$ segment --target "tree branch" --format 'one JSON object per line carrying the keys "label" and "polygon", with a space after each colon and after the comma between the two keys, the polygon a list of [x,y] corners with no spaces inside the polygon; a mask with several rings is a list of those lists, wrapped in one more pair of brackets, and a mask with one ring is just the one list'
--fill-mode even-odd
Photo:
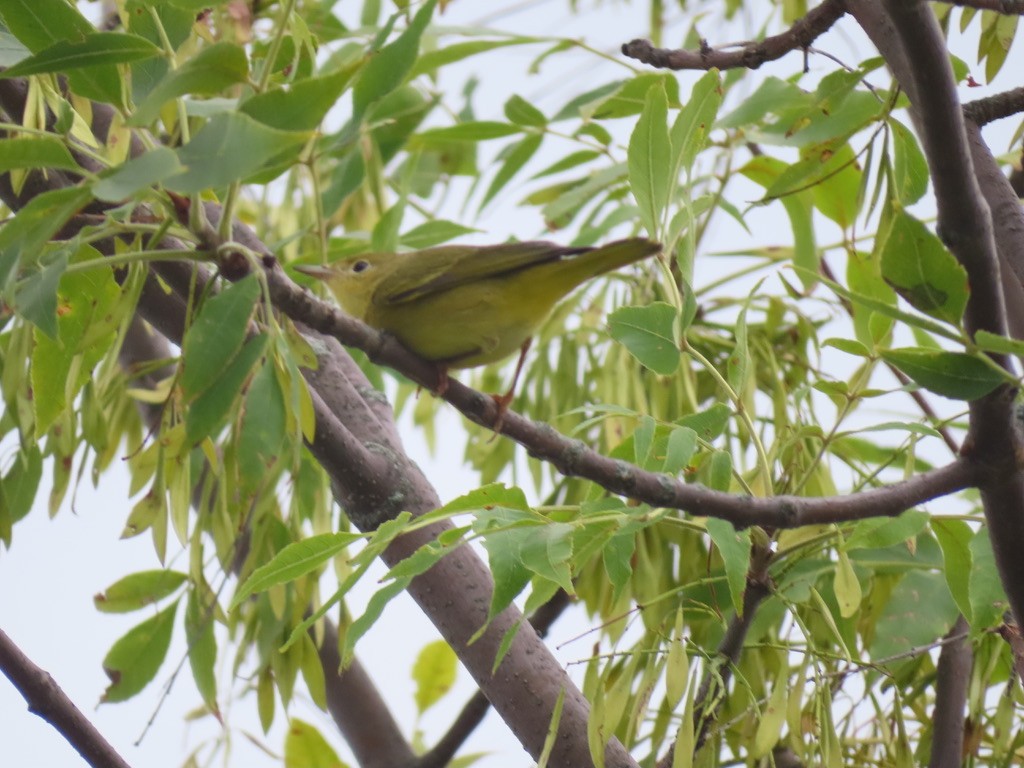
{"label": "tree branch", "polygon": [[963,105],[963,112],[965,119],[981,126],[985,125],[996,120],[1013,116],[1024,111],[1024,86],[994,95],[975,100]]}
{"label": "tree branch", "polygon": [[929,768],[959,768],[962,764],[965,712],[971,670],[973,662],[973,652],[968,634],[969,626],[961,614],[945,637],[951,641],[943,644],[937,664],[936,681],[936,701],[933,714],[933,733]]}
{"label": "tree branch", "polygon": [[[984,330],[1005,336],[1007,329],[1003,290],[990,215],[977,180],[944,40],[931,9],[923,2],[885,0],[886,14],[879,14],[877,6],[866,0],[850,0],[848,7],[875,42],[910,98],[912,113],[929,164],[938,202],[938,234],[967,271],[971,292],[964,320],[969,333]],[[979,476],[981,497],[1001,579],[1016,617],[1024,616],[1024,560],[1016,549],[1024,534],[1024,478],[1019,457],[1024,457],[1024,444],[1014,410],[1015,392],[1005,386],[970,404],[970,429],[963,453],[974,458],[984,475]],[[996,362],[1012,371],[1008,356],[992,355]]]}
{"label": "tree branch", "polygon": [[22,695],[29,706],[29,710],[50,724],[68,741],[87,763],[95,768],[129,768],[129,764],[124,760],[74,704],[47,672],[33,663],[4,632],[0,629],[0,669]]}
{"label": "tree branch", "polygon": [[700,52],[656,48],[646,39],[636,39],[624,44],[621,50],[624,55],[654,67],[676,70],[704,70],[715,68],[722,70],[736,68],[756,69],[766,62],[776,60],[794,50],[806,49],[846,13],[845,0],[826,0],[811,10],[787,31],[767,38],[761,41],[742,44],[738,51],[715,50],[702,40]]}
{"label": "tree branch", "polygon": [[1024,14],[1024,0],[937,0],[951,5],[990,11],[1005,15],[1020,15]]}
{"label": "tree branch", "polygon": [[1024,687],[1024,641],[1019,626],[1013,621],[1013,617],[1007,614],[1003,622],[998,629],[998,633],[1010,647],[1013,663],[1013,669],[1019,683]]}
{"label": "tree branch", "polygon": [[[696,515],[723,518],[740,528],[756,525],[773,528],[790,528],[806,525],[842,522],[871,517],[894,516],[921,503],[972,486],[977,468],[971,463],[958,459],[945,467],[918,475],[905,481],[841,497],[817,498],[782,496],[767,498],[742,497],[685,483],[667,475],[644,471],[633,465],[600,455],[578,440],[570,440],[548,426],[507,411],[499,431],[526,448],[532,456],[549,462],[563,475],[580,477],[593,481],[609,491],[657,506],[678,509]],[[425,388],[436,382],[436,367],[409,352],[392,337],[372,329],[293,284],[269,253],[263,259],[271,298],[285,314],[348,345],[363,349],[372,361],[397,370]],[[443,398],[473,422],[491,429],[499,417],[495,400],[452,379]]]}
{"label": "tree branch", "polygon": [[[448,765],[460,747],[482,721],[490,708],[490,702],[479,689],[465,704],[448,730],[430,751],[425,753],[416,761],[415,768],[443,768]],[[536,611],[528,620],[540,637],[545,638],[550,627],[570,604],[570,596],[560,588],[553,597]]]}
{"label": "tree branch", "polygon": [[417,759],[373,681],[358,660],[354,660],[342,671],[338,649],[338,634],[333,622],[325,622],[323,640],[318,649],[323,668],[329,683],[327,687],[327,708],[352,751],[361,768],[397,768],[417,765]]}

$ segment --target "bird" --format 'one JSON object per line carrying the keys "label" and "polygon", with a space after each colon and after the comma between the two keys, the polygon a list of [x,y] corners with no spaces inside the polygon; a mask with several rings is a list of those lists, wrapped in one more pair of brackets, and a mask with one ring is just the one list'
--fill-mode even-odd
{"label": "bird", "polygon": [[659,243],[643,238],[628,238],[597,247],[568,247],[545,241],[512,242],[496,245],[446,245],[417,251],[364,253],[326,265],[297,265],[297,272],[323,280],[345,312],[379,330],[394,336],[409,350],[438,367],[437,395],[445,394],[449,368],[470,368],[499,361],[519,350],[520,354],[511,386],[506,394],[493,396],[499,407],[499,421],[510,403],[534,332],[562,298],[587,280],[654,255],[662,249]]}

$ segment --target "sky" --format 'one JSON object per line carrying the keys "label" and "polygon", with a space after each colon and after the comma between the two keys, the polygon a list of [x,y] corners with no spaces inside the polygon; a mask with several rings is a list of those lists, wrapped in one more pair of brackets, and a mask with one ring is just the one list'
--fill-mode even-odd
{"label": "sky", "polygon": [[[13,549],[0,551],[0,625],[36,663],[48,671],[131,765],[158,768],[180,766],[190,751],[217,732],[212,720],[190,723],[184,719],[199,703],[186,665],[164,703],[160,697],[186,650],[179,625],[168,660],[148,689],[125,704],[97,705],[107,682],[100,665],[111,644],[144,615],[98,615],[91,598],[126,573],[157,567],[148,536],[120,540],[127,511],[127,472],[112,470],[95,490],[86,481],[51,521],[46,514],[45,501],[15,528]],[[646,3],[582,2],[580,14],[571,14],[565,1],[512,3],[515,12],[488,18],[480,11],[485,5],[455,1],[438,23],[455,26],[486,22],[499,29],[532,34],[539,29],[557,30],[560,35],[581,38],[612,54],[624,40],[645,36]],[[399,722],[408,727],[415,722],[411,671],[416,652],[437,633],[408,598],[401,596],[358,647],[359,657],[378,681]],[[589,84],[627,74],[611,62],[595,66],[591,57],[558,69],[553,59],[539,75],[511,88],[501,77],[521,69],[523,61],[540,50],[513,50],[470,61],[469,66],[484,80],[495,78],[496,88],[479,88],[475,102],[478,117],[500,116],[503,100],[516,91],[549,113]],[[0,678],[0,739],[6,764],[29,768],[85,764],[45,721],[27,711],[23,699],[6,681]],[[282,717],[267,737],[260,732],[253,697],[226,703],[232,727],[230,756],[214,763],[255,768],[281,764],[253,744],[246,732],[273,751],[283,744]],[[407,413],[400,424],[411,455],[423,466],[445,502],[477,486],[474,474],[462,465],[462,446],[446,445],[438,455],[431,455]],[[536,211],[518,209],[514,190],[476,220],[461,220],[486,232],[478,239],[499,241],[514,233],[531,238],[544,232]],[[502,723],[491,714],[463,751],[489,751],[493,756],[476,764],[484,768],[531,764]],[[475,688],[463,672],[455,689],[418,723],[428,745],[433,743]],[[586,628],[579,611],[555,625],[552,644],[565,664],[587,658],[593,639],[566,642]],[[834,34],[818,44],[849,62],[857,62],[868,48],[863,44]],[[300,694],[290,713],[333,733],[329,719]],[[758,231],[762,240],[787,240],[786,228],[773,235],[778,208],[759,211],[766,224]],[[443,409],[438,435],[459,434],[461,417]],[[355,606],[368,597],[383,569],[376,570],[353,597]],[[709,250],[734,247],[727,231],[708,243]],[[681,37],[685,27],[684,17],[677,15],[669,31]],[[341,739],[328,736],[345,760],[351,759]],[[686,73],[679,77],[684,94],[697,75]],[[997,152],[1006,150],[1009,128],[1005,138],[991,141]],[[962,45],[964,58],[973,61],[970,36]],[[464,77],[467,72],[453,72],[441,87]],[[776,71],[789,73],[796,65],[784,61]],[[985,88],[963,94],[967,100],[987,93]],[[221,669],[222,691],[230,669]]]}

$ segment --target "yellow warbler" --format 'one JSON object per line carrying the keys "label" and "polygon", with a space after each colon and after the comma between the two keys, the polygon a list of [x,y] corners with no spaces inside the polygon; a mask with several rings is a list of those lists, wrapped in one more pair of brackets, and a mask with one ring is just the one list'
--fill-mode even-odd
{"label": "yellow warbler", "polygon": [[[660,244],[636,237],[596,248],[566,247],[547,242],[522,242],[488,246],[449,245],[414,252],[361,254],[327,266],[298,266],[297,271],[323,279],[346,312],[374,327],[394,335],[404,346],[428,361],[436,362],[441,370],[440,391],[446,389],[447,379],[443,372],[448,368],[467,368],[501,360],[521,348],[524,356],[532,334],[559,300],[586,280],[658,253]],[[511,399],[512,389],[498,404]]]}

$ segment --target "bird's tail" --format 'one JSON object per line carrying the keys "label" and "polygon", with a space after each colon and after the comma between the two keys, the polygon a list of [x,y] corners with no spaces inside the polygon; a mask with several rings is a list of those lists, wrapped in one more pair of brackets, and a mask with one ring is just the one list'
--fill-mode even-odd
{"label": "bird's tail", "polygon": [[661,249],[661,244],[644,238],[630,238],[617,241],[601,246],[583,251],[570,260],[578,262],[579,284],[591,277],[618,269],[658,253]]}

